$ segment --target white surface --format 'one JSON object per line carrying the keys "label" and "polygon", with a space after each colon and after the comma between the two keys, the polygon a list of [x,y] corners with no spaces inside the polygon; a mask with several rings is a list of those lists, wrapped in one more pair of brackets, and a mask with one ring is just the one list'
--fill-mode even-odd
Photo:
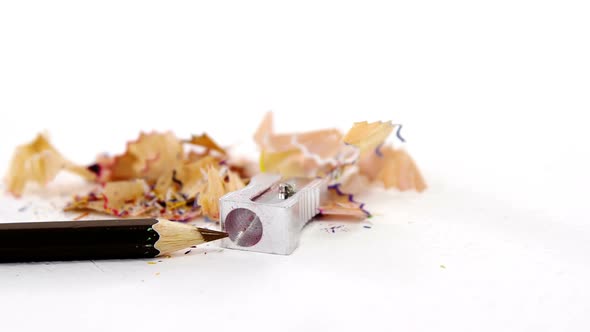
{"label": "white surface", "polygon": [[[265,110],[276,110],[278,130],[299,130],[335,126],[346,129],[353,121],[387,119],[404,124],[403,133],[431,188],[424,194],[373,191],[365,200],[376,215],[370,229],[346,223],[347,232],[327,233],[323,223],[307,227],[300,247],[292,256],[282,257],[204,247],[151,266],[143,261],[0,265],[0,328],[4,331],[168,331],[359,330],[374,331],[588,331],[590,230],[586,198],[589,186],[588,127],[590,60],[588,5],[585,1],[414,1],[406,3],[301,1],[289,3],[256,1],[195,3],[117,0],[88,3],[73,1],[0,3],[0,170],[3,174],[14,146],[31,139],[39,129],[49,129],[56,147],[76,161],[87,164],[99,151],[120,152],[139,130],[175,130],[180,136],[206,131],[225,144],[247,141]],[[17,202],[4,196],[0,201],[2,220],[53,219],[59,212],[16,212],[30,197]],[[61,191],[59,181],[51,188]]]}

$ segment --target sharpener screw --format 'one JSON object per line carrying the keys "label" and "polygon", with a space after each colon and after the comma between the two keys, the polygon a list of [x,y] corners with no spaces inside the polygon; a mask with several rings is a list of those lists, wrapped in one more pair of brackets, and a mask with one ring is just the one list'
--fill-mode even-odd
{"label": "sharpener screw", "polygon": [[295,194],[295,190],[293,186],[291,184],[285,183],[280,183],[279,186],[278,193],[279,199],[285,200],[286,199],[294,195]]}

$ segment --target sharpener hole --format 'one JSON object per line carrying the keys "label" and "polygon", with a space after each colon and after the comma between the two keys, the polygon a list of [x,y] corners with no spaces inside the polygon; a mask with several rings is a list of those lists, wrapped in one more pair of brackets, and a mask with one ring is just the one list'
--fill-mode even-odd
{"label": "sharpener hole", "polygon": [[238,208],[229,212],[225,220],[225,230],[228,234],[230,239],[236,244],[243,247],[250,247],[258,243],[262,237],[263,229],[260,219],[253,211],[243,208]]}

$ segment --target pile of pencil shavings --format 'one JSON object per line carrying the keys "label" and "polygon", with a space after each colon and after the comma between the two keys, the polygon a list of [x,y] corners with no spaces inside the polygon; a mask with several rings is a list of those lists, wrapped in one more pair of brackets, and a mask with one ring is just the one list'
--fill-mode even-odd
{"label": "pile of pencil shavings", "polygon": [[379,183],[386,188],[423,191],[426,185],[415,163],[405,151],[384,143],[396,126],[390,122],[357,123],[344,135],[335,128],[296,134],[277,134],[273,132],[272,113],[268,113],[253,137],[260,148],[259,171],[253,162],[234,158],[206,134],[180,139],[170,132],[141,134],[138,139],[128,143],[125,153],[115,156],[102,155],[90,166],[80,166],[63,157],[49,142],[45,135],[40,134],[31,142],[16,148],[6,179],[8,190],[15,195],[21,195],[29,182],[43,185],[54,179],[58,172],[66,170],[100,185],[93,192],[77,194],[64,210],[93,211],[121,217],[160,217],[171,220],[188,221],[202,216],[214,220],[219,220],[219,198],[229,192],[242,189],[257,172],[279,173],[284,177],[329,178],[330,197],[320,209],[320,214],[362,219],[370,216],[363,203],[356,201],[354,195],[366,190],[373,183]]}

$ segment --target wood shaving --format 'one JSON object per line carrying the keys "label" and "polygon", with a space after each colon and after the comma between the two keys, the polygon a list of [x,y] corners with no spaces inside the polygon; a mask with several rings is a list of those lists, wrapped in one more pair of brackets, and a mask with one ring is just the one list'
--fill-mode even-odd
{"label": "wood shaving", "polygon": [[65,170],[76,174],[88,180],[93,180],[97,176],[84,167],[74,164],[63,157],[49,142],[48,137],[44,134],[38,134],[36,138],[29,143],[17,147],[12,158],[6,178],[6,183],[8,191],[16,196],[20,196],[28,182],[32,182],[44,185],[55,178],[60,171]]}
{"label": "wood shaving", "polygon": [[62,170],[72,172],[99,185],[91,192],[75,196],[64,210],[95,211],[121,217],[160,217],[172,220],[186,221],[202,216],[219,221],[219,198],[229,192],[242,189],[257,172],[274,172],[286,177],[329,178],[329,198],[320,209],[320,214],[363,219],[370,216],[363,203],[356,200],[354,194],[362,193],[374,183],[379,183],[386,188],[422,191],[426,189],[426,184],[415,163],[406,151],[394,148],[385,142],[396,126],[390,122],[358,122],[345,134],[334,128],[301,133],[279,134],[274,132],[272,113],[267,113],[253,137],[260,150],[259,171],[252,160],[233,158],[207,134],[194,135],[189,139],[180,139],[170,132],[160,133],[140,133],[138,139],[128,142],[124,153],[114,156],[100,155],[92,165],[86,167],[74,164],[63,157],[49,142],[45,134],[40,134],[30,143],[17,147],[6,176],[7,188],[14,195],[21,195],[28,183],[47,184]]}

